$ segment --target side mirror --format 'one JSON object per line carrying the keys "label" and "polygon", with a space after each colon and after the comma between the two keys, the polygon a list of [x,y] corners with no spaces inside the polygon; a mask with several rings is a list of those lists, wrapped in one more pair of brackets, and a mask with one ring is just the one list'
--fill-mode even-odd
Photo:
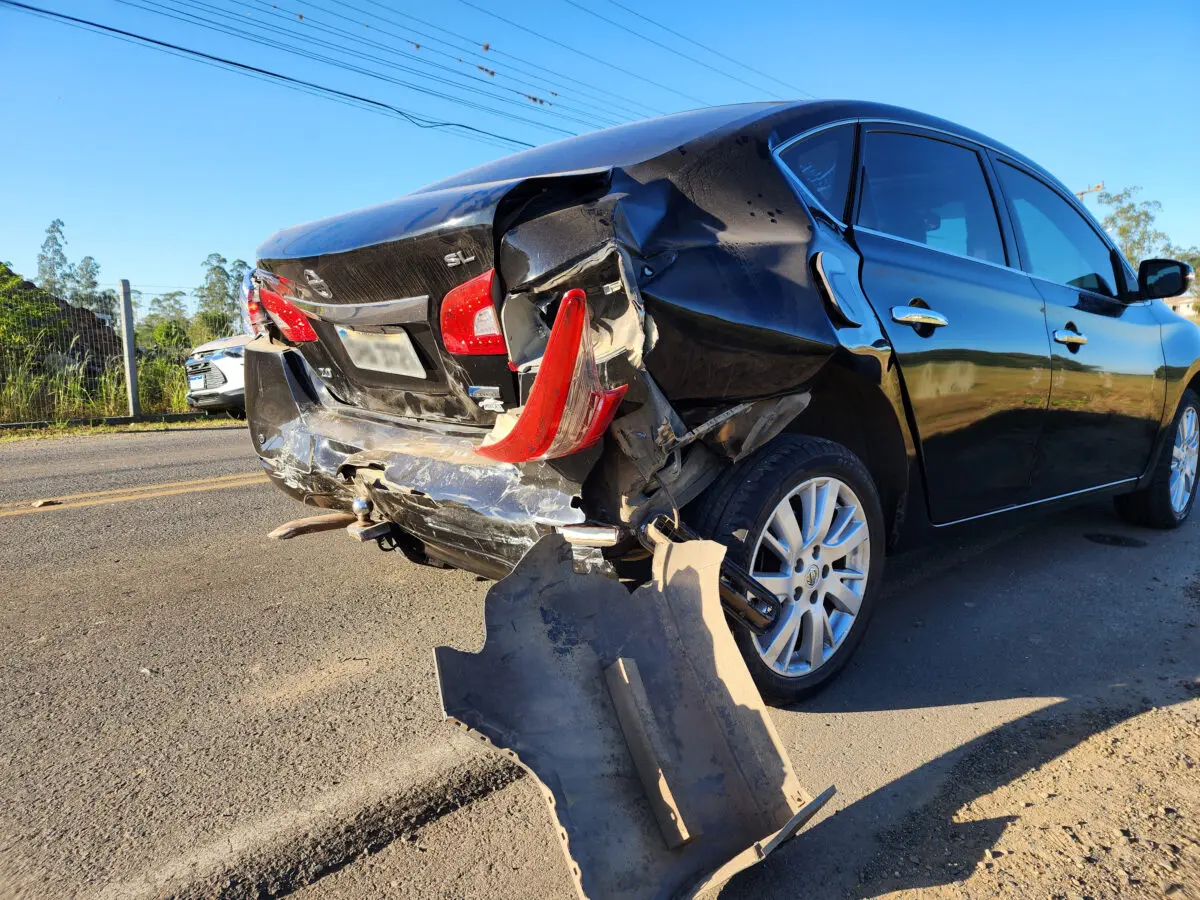
{"label": "side mirror", "polygon": [[1169,298],[1186,293],[1192,283],[1193,273],[1191,266],[1183,262],[1166,259],[1151,259],[1140,262],[1138,277],[1139,292],[1144,298],[1151,299]]}

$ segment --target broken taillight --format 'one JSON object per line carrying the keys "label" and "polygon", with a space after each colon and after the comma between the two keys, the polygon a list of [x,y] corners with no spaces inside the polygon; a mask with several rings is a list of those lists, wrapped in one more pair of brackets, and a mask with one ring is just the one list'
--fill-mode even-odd
{"label": "broken taillight", "polygon": [[250,295],[248,302],[248,314],[253,326],[254,320],[250,302],[256,301],[275,324],[284,338],[292,343],[300,343],[317,341],[318,337],[307,316],[284,296],[289,286],[289,281],[285,278],[260,271],[256,272],[257,286]]}
{"label": "broken taillight", "polygon": [[[478,449],[478,453],[498,461],[514,463],[562,457],[587,448],[600,439],[616,412],[627,389],[626,385],[607,390],[600,381],[592,348],[586,295],[582,290],[572,289],[562,298],[539,369],[525,404],[516,420],[502,418]],[[507,422],[513,423],[506,433],[498,434]]]}
{"label": "broken taillight", "polygon": [[450,290],[442,301],[440,319],[442,338],[447,351],[457,355],[499,355],[508,354],[493,296],[495,285],[495,270],[490,270]]}
{"label": "broken taillight", "polygon": [[246,329],[250,334],[257,336],[264,334],[269,319],[258,298],[258,290],[253,279],[253,273],[247,273],[242,281],[239,292],[243,307]]}

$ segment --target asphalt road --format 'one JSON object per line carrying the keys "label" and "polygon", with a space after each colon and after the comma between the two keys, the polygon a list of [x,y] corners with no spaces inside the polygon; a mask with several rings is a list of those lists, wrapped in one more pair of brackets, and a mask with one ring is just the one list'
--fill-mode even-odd
{"label": "asphalt road", "polygon": [[[273,544],[264,535],[302,510],[260,478],[244,429],[213,429],[0,443],[0,705],[0,897],[130,897],[298,894],[332,898],[392,896],[569,897],[570,887],[548,815],[529,780],[441,723],[430,648],[438,644],[479,647],[485,584],[468,574],[417,567],[334,533]],[[1101,503],[1028,524],[982,532],[890,561],[887,595],[863,648],[832,687],[804,708],[773,713],[800,780],[814,793],[833,782],[840,790],[828,813],[769,861],[725,887],[722,897],[859,897],[950,882],[996,841],[1005,820],[955,824],[954,811],[1128,716],[1195,695],[1200,660],[1196,579],[1200,566],[1200,525],[1160,534],[1125,526]],[[915,833],[945,835],[946,858],[911,861],[906,849]],[[81,494],[59,506],[31,507],[36,499]]]}

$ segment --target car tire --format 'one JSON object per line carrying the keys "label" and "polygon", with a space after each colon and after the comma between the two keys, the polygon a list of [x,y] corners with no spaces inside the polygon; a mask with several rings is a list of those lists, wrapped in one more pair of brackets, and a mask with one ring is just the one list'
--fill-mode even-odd
{"label": "car tire", "polygon": [[[778,704],[796,703],[826,686],[856,651],[869,623],[882,575],[885,539],[881,506],[875,484],[862,462],[846,447],[817,437],[783,435],[730,469],[698,500],[692,518],[697,531],[726,545],[731,558],[751,572],[782,600],[781,620],[761,638],[732,622],[735,639],[753,678],[764,697]],[[831,501],[834,510],[817,522],[810,514],[828,508]],[[834,556],[853,542],[849,555]],[[784,503],[795,519],[788,525]]]}
{"label": "car tire", "polygon": [[1131,524],[1160,529],[1173,529],[1182,524],[1190,514],[1196,499],[1197,458],[1200,452],[1200,398],[1191,389],[1184,392],[1170,430],[1168,440],[1156,464],[1149,483],[1143,489],[1114,497],[1114,505],[1119,515]]}

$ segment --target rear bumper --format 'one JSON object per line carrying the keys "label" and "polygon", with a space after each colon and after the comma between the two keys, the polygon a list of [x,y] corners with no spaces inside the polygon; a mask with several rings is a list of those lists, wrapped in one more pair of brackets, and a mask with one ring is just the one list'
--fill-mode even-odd
{"label": "rear bumper", "polygon": [[581,484],[547,463],[509,464],[492,462],[474,452],[487,430],[370,414],[341,405],[313,378],[299,352],[262,337],[245,347],[246,407],[252,441],[267,473],[282,490],[311,506],[347,510],[356,497],[371,499],[376,515],[389,521],[425,548],[429,555],[491,578],[506,574],[532,544],[547,533],[586,521],[579,501]]}

